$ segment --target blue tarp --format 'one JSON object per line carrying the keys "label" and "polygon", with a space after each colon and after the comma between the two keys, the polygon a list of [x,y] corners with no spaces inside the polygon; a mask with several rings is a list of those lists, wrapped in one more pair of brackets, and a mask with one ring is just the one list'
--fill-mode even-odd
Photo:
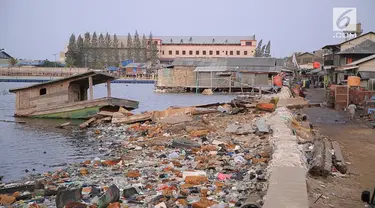
{"label": "blue tarp", "polygon": [[110,66],[106,68],[108,69],[106,70],[111,71],[116,71],[120,68],[114,66]]}
{"label": "blue tarp", "polygon": [[131,63],[133,63],[133,60],[124,60],[126,61],[121,61],[121,67],[124,67]]}

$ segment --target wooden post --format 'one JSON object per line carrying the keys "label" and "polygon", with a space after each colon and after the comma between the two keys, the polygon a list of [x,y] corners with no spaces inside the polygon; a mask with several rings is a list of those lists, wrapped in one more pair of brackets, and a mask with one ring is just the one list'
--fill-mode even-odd
{"label": "wooden post", "polygon": [[111,97],[111,81],[107,81],[107,97]]}
{"label": "wooden post", "polygon": [[88,80],[89,78],[89,91],[90,95],[89,100],[93,100],[93,83],[92,76],[89,76]]}

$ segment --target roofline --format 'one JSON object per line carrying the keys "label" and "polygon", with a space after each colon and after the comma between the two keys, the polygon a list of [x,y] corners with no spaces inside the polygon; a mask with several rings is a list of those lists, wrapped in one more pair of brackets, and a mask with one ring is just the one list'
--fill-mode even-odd
{"label": "roofline", "polygon": [[[13,93],[18,91],[28,89],[42,86],[47,85],[64,81],[69,80],[80,77],[81,76],[87,76],[91,74],[96,75],[103,75],[108,77],[108,81],[116,79],[114,76],[99,72],[90,70],[90,71],[84,73],[78,74],[71,76],[59,79],[49,81],[32,85],[20,88],[17,88],[9,89],[9,92]],[[83,77],[82,79],[84,79]]]}
{"label": "roofline", "polygon": [[326,49],[327,47],[327,49],[331,47],[339,47],[340,44],[333,44],[329,45],[326,45],[322,47],[322,49]]}
{"label": "roofline", "polygon": [[11,59],[12,57],[13,59],[13,57],[9,55],[9,54],[4,51],[0,51],[3,53]]}
{"label": "roofline", "polygon": [[319,57],[310,52],[304,52],[304,53],[297,55],[297,57],[301,56],[305,54],[310,54],[318,58],[319,58]]}
{"label": "roofline", "polygon": [[375,34],[375,32],[371,31],[370,31],[366,33],[351,39],[340,43],[338,45],[342,46],[341,45],[348,42],[359,38],[366,35],[371,34]]}
{"label": "roofline", "polygon": [[[348,64],[346,65],[350,66],[354,66],[360,64],[365,63],[374,59],[375,59],[375,54],[371,55],[372,57],[373,55],[373,57],[369,59],[370,56],[367,57],[365,57],[363,58]],[[363,60],[365,59],[369,60]]]}

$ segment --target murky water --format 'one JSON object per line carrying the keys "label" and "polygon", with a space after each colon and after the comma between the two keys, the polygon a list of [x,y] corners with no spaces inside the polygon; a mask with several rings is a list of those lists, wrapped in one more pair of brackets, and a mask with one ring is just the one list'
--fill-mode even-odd
{"label": "murky water", "polygon": [[[3,181],[10,181],[20,179],[27,174],[34,173],[41,173],[50,170],[63,167],[67,164],[82,161],[86,159],[91,159],[100,154],[95,151],[96,144],[89,141],[84,132],[59,129],[54,127],[64,122],[63,120],[13,118],[15,97],[14,94],[8,93],[8,89],[30,85],[30,83],[0,83],[0,120],[14,121],[19,120],[26,121],[26,124],[11,123],[0,121],[0,176],[4,176]],[[186,106],[219,102],[226,102],[231,100],[234,96],[222,95],[207,96],[196,94],[175,94],[153,93],[153,85],[147,84],[112,84],[112,96],[140,101],[139,109],[134,112],[141,112],[151,110],[162,110],[170,106]],[[106,95],[106,87],[103,85],[94,86],[94,97],[98,98]],[[26,174],[26,169],[30,171]]]}

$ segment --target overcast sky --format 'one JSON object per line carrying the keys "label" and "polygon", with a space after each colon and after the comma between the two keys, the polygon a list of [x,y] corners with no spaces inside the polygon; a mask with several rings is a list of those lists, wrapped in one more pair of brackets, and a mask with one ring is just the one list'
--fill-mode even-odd
{"label": "overcast sky", "polygon": [[289,55],[293,52],[313,51],[325,45],[339,42],[340,39],[333,39],[332,20],[332,13],[333,7],[357,7],[357,19],[362,23],[363,32],[375,31],[375,0],[262,0],[104,0],[0,0],[0,15],[2,24],[0,31],[0,49],[3,48],[11,55],[18,58],[39,59],[54,59],[53,54],[62,51],[66,45],[72,32],[76,34],[87,32],[108,32],[112,34],[125,35],[129,32],[149,33],[151,30],[154,36],[171,35],[202,36],[213,35],[218,36],[222,35],[237,36],[256,35],[256,39],[266,41],[271,40],[271,52],[273,56],[280,57]]}

